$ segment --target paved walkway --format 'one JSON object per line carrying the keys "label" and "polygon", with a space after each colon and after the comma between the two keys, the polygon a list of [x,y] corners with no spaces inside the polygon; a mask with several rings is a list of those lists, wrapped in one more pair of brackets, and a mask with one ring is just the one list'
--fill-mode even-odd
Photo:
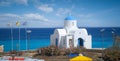
{"label": "paved walkway", "polygon": [[12,57],[9,56],[2,56],[4,57],[0,57],[0,61],[46,61],[43,59],[36,59],[25,57],[24,58],[26,59],[22,60],[10,60],[8,59]]}

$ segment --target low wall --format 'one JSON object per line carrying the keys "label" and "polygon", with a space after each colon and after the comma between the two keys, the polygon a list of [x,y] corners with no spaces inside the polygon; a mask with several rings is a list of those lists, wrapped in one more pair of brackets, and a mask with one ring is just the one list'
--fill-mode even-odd
{"label": "low wall", "polygon": [[4,45],[0,45],[0,52],[4,52]]}

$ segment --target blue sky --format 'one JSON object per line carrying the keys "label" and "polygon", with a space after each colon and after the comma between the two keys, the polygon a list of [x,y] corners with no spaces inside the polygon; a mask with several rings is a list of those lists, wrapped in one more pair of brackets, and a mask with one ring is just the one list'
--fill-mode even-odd
{"label": "blue sky", "polygon": [[68,16],[69,15],[71,15],[75,17],[78,23],[78,26],[81,27],[120,27],[120,0],[0,0],[0,28],[3,28],[10,27],[6,25],[9,23],[11,23],[13,27],[18,27],[14,25],[18,20],[21,24],[27,21],[27,25],[25,26],[21,25],[20,27],[34,27],[41,28],[48,27],[46,28],[53,27],[63,27],[64,22],[64,18]]}

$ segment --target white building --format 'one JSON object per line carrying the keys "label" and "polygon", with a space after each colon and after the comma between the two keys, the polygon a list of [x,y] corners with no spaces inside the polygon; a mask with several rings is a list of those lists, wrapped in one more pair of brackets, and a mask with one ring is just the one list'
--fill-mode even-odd
{"label": "white building", "polygon": [[92,47],[92,36],[90,35],[88,35],[88,33],[86,29],[82,28],[79,29],[77,26],[77,22],[74,18],[73,16],[69,16],[65,18],[64,24],[64,28],[62,29],[55,29],[54,34],[51,35],[51,45],[53,45],[57,46],[61,48],[67,48],[74,47],[78,47],[82,46],[88,49],[91,49]]}

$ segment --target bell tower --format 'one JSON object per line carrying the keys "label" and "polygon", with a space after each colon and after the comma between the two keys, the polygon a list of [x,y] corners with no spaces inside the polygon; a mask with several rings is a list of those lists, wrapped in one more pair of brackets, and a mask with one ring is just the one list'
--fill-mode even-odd
{"label": "bell tower", "polygon": [[65,19],[64,24],[64,28],[67,30],[73,29],[77,29],[77,22],[73,16],[67,16]]}

